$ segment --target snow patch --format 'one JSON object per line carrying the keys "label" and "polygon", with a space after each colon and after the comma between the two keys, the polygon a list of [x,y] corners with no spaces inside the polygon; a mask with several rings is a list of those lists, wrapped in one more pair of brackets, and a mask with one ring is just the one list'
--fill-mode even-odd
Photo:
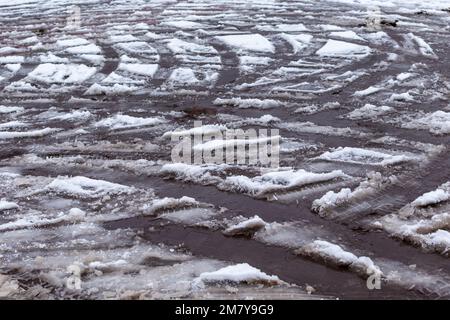
{"label": "snow patch", "polygon": [[275,48],[272,43],[260,34],[244,34],[242,35],[233,35],[219,36],[216,38],[223,42],[227,45],[236,48],[240,50],[249,51],[253,51],[269,53],[275,53]]}

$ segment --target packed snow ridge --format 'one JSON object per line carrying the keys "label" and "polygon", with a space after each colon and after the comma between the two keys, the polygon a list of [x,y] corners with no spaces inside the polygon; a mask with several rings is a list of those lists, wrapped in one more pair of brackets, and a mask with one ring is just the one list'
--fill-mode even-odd
{"label": "packed snow ridge", "polygon": [[404,155],[393,155],[379,151],[358,148],[348,147],[340,147],[332,151],[328,151],[319,156],[318,159],[330,161],[345,162],[357,164],[361,164],[378,165],[384,166],[393,165],[404,162],[411,161],[412,159],[411,157]]}
{"label": "packed snow ridge", "polygon": [[369,258],[364,256],[359,257],[354,254],[343,249],[338,245],[325,241],[317,240],[312,243],[307,245],[296,251],[297,254],[321,260],[326,263],[333,264],[339,267],[345,267],[362,276],[367,277],[373,275],[377,275],[382,276],[383,274],[379,267],[375,265],[373,261]]}
{"label": "packed snow ridge", "polygon": [[75,177],[59,177],[53,180],[46,188],[46,190],[54,192],[66,194],[72,196],[93,198],[100,197],[110,194],[131,193],[135,189],[123,185],[117,184],[102,180],[91,179],[83,176],[79,176]]}
{"label": "packed snow ridge", "polygon": [[273,275],[268,275],[257,268],[253,267],[246,263],[242,263],[223,268],[216,271],[210,272],[201,273],[198,279],[199,280],[205,283],[229,282],[236,283],[240,283],[242,282],[250,284],[256,284],[260,283],[273,285],[274,284],[281,284],[283,283],[277,276]]}

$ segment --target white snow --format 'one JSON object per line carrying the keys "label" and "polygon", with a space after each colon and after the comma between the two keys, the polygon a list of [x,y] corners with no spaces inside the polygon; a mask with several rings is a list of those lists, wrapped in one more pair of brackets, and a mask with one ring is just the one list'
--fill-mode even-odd
{"label": "white snow", "polygon": [[117,115],[98,121],[94,126],[101,127],[109,127],[112,129],[121,129],[138,127],[145,126],[152,126],[164,123],[167,121],[160,117],[155,117],[145,118],[129,116],[130,115],[117,114]]}
{"label": "white snow", "polygon": [[129,72],[135,74],[146,76],[153,77],[158,69],[158,65],[156,64],[150,64],[130,63],[120,63],[118,67],[119,70],[121,70]]}
{"label": "white snow", "polygon": [[178,137],[196,135],[212,135],[219,134],[227,129],[226,126],[222,125],[202,125],[204,126],[195,127],[191,129],[183,130],[172,131],[164,133],[163,137]]}
{"label": "white snow", "polygon": [[128,42],[120,43],[116,44],[117,47],[123,50],[131,53],[142,54],[142,53],[151,54],[157,55],[158,53],[156,49],[146,42],[140,41],[136,41],[134,42]]}
{"label": "white snow", "polygon": [[0,225],[0,231],[7,231],[24,229],[29,228],[38,228],[61,223],[66,222],[76,223],[84,220],[85,216],[84,212],[78,209],[71,209],[67,214],[63,212],[59,212],[56,216],[52,217],[43,217],[39,215],[34,214],[25,216],[13,221],[6,223]]}
{"label": "white snow", "polygon": [[218,54],[217,50],[210,46],[202,45],[193,42],[189,42],[179,39],[173,38],[175,39],[166,40],[167,46],[167,48],[176,54]]}
{"label": "white snow", "polygon": [[199,79],[196,76],[194,70],[193,70],[189,68],[176,68],[172,73],[169,78],[169,82],[175,83],[188,84],[195,84],[199,83]]}
{"label": "white snow", "polygon": [[201,281],[205,283],[230,282],[240,283],[242,282],[251,284],[252,283],[261,283],[276,284],[280,284],[283,282],[276,276],[272,275],[270,276],[258,269],[253,267],[246,263],[242,263],[223,268],[216,271],[210,272],[204,272],[197,278]]}
{"label": "white snow", "polygon": [[27,124],[21,121],[11,121],[4,123],[0,123],[0,130],[6,129],[10,129],[14,128],[23,127],[27,126]]}
{"label": "white snow", "polygon": [[430,57],[437,57],[430,45],[423,39],[420,37],[412,33],[408,33],[407,36],[415,42],[419,47],[419,51],[420,51],[422,55]]}
{"label": "white snow", "polygon": [[0,114],[18,113],[21,113],[25,111],[26,110],[22,107],[11,107],[0,105]]}
{"label": "white snow", "polygon": [[383,166],[392,165],[412,160],[412,158],[405,155],[393,155],[386,153],[378,151],[366,149],[357,148],[349,147],[340,147],[332,151],[328,151],[319,156],[318,159],[330,161],[345,162],[359,164],[379,165]]}
{"label": "white snow", "polygon": [[387,106],[376,106],[371,104],[367,104],[362,107],[354,110],[346,115],[346,118],[353,119],[351,120],[368,119],[373,119],[386,114],[395,110],[391,107]]}
{"label": "white snow", "polygon": [[284,104],[282,102],[272,99],[263,99],[251,98],[245,99],[238,97],[234,98],[228,98],[230,99],[219,98],[215,99],[213,103],[216,105],[229,105],[244,109],[247,108],[268,109],[273,108],[280,107]]}
{"label": "white snow", "polygon": [[326,173],[317,173],[309,172],[302,169],[296,171],[292,170],[270,172],[250,179],[249,177],[240,175],[227,177],[223,183],[223,188],[240,191],[254,195],[260,195],[269,192],[273,192],[302,186],[315,183],[330,181],[335,179],[349,177],[340,170],[337,170]]}
{"label": "white snow", "polygon": [[19,64],[24,62],[24,57],[20,56],[0,56],[0,64],[15,64],[19,63]]}
{"label": "white snow", "polygon": [[70,47],[77,46],[88,45],[89,43],[89,41],[85,39],[81,38],[73,38],[71,39],[63,39],[59,40],[56,42],[57,46],[62,47]]}
{"label": "white snow", "polygon": [[316,134],[338,136],[348,136],[363,137],[368,135],[366,133],[349,127],[338,127],[317,125],[317,124],[310,122],[283,122],[278,123],[278,128],[289,130],[295,132],[309,133]]}
{"label": "white snow", "polygon": [[243,146],[250,146],[254,145],[254,146],[266,144],[268,142],[274,143],[279,141],[281,138],[281,136],[273,136],[269,137],[262,137],[250,139],[229,139],[225,140],[221,139],[217,139],[194,145],[193,150],[199,151],[201,150],[205,151],[209,151],[226,148],[236,146],[236,147]]}
{"label": "white snow", "polygon": [[105,59],[106,58],[102,55],[92,54],[81,54],[79,57],[93,64],[95,64],[99,65],[103,63],[104,63]]}
{"label": "white snow", "polygon": [[342,27],[334,25],[328,24],[320,25],[317,26],[320,27],[321,30],[326,31],[345,31]]}
{"label": "white snow", "polygon": [[427,129],[432,133],[440,135],[445,134],[450,134],[450,112],[436,111],[437,112],[427,114],[419,118],[402,124],[403,128],[418,129]]}
{"label": "white snow", "polygon": [[354,31],[335,31],[330,33],[330,36],[346,39],[353,40],[365,41],[362,37],[358,36]]}
{"label": "white snow", "polygon": [[445,230],[438,230],[434,232],[425,236],[426,238],[427,243],[431,246],[436,247],[441,247],[446,248],[442,251],[447,252],[450,248],[450,232],[449,232]]}
{"label": "white snow", "polygon": [[24,132],[4,131],[0,131],[0,140],[3,139],[25,138],[41,137],[57,131],[59,129],[49,128],[43,128],[45,129],[31,130],[33,131]]}
{"label": "white snow", "polygon": [[19,207],[16,203],[12,202],[4,201],[5,200],[0,200],[0,212],[8,210],[15,209],[19,208]]}
{"label": "white snow", "polygon": [[193,165],[181,163],[170,163],[162,166],[161,173],[166,174],[174,175],[178,179],[200,183],[204,183],[219,182],[223,180],[215,176],[211,173],[218,171],[222,171],[229,166],[225,164],[219,165]]}
{"label": "white snow", "polygon": [[38,66],[31,72],[28,75],[29,78],[35,80],[47,83],[64,83],[68,84],[73,83],[79,83],[83,82],[88,79],[96,73],[96,68],[87,66],[82,64],[59,64],[45,63]]}
{"label": "white snow", "polygon": [[71,112],[62,114],[49,118],[52,120],[62,120],[71,121],[86,120],[93,116],[91,112],[87,111],[78,110],[74,110]]}
{"label": "white snow", "polygon": [[123,84],[121,84],[117,83],[112,86],[103,86],[97,83],[95,83],[83,94],[88,95],[104,95],[102,94],[111,95],[128,94],[138,89],[139,88],[134,86]]}
{"label": "white snow", "polygon": [[333,57],[342,57],[347,58],[362,57],[366,56],[372,52],[372,51],[369,47],[361,45],[335,40],[328,40],[326,44],[320,49],[315,53],[320,56]]}
{"label": "white snow", "polygon": [[450,200],[450,182],[445,184],[433,191],[426,193],[414,200],[411,204],[416,207],[420,207],[437,204],[446,201]]}
{"label": "white snow", "polygon": [[193,198],[185,196],[178,199],[167,197],[159,199],[152,200],[150,204],[144,206],[144,211],[148,214],[152,214],[156,213],[160,211],[167,211],[179,208],[197,206],[201,204]]}
{"label": "white snow", "polygon": [[[415,244],[427,249],[431,249],[444,255],[448,253],[450,249],[450,233],[443,229],[448,227],[450,219],[450,214],[446,212],[436,213],[429,217],[427,211],[427,207],[415,207],[411,210],[411,206],[407,205],[397,214],[393,214],[385,216],[380,220],[380,227],[395,236],[410,243]],[[423,198],[422,200],[437,200],[430,197],[427,199]]]}
{"label": "white snow", "polygon": [[299,32],[308,31],[308,30],[304,25],[300,23],[301,24],[287,24],[267,25],[259,25],[255,27],[255,29],[260,31],[281,32]]}
{"label": "white snow", "polygon": [[404,92],[406,93],[394,93],[390,96],[389,101],[392,102],[398,101],[405,102],[409,102],[414,101],[414,97],[408,92]]}
{"label": "white snow", "polygon": [[351,201],[360,200],[365,197],[373,194],[381,190],[385,185],[389,184],[393,181],[393,177],[383,178],[382,174],[378,172],[369,172],[366,180],[362,181],[359,186],[352,191],[350,188],[342,188],[339,192],[329,191],[319,199],[314,200],[312,206],[312,210],[316,212],[321,216],[325,216],[330,213],[330,210],[340,205],[349,203]]}
{"label": "white snow", "polygon": [[110,38],[111,42],[117,43],[118,42],[129,42],[136,41],[139,39],[134,36],[130,34],[124,34],[122,35],[111,35]]}
{"label": "white snow", "polygon": [[135,189],[126,186],[102,180],[92,179],[81,176],[74,177],[59,177],[53,180],[51,183],[46,186],[45,190],[76,196],[93,198],[100,197],[110,194],[130,193]]}
{"label": "white snow", "polygon": [[404,8],[408,8],[413,9],[415,13],[420,9],[443,9],[448,8],[448,0],[435,0],[431,1],[413,0],[336,0],[336,2],[361,6],[364,8],[372,8],[376,7],[392,9]]}
{"label": "white snow", "polygon": [[42,54],[40,57],[40,61],[43,63],[69,63],[69,59],[59,57],[50,52],[45,53],[47,54]]}
{"label": "white snow", "polygon": [[207,224],[211,222],[212,217],[218,213],[214,210],[203,208],[189,208],[187,209],[181,209],[163,213],[160,217],[180,224],[189,225],[194,225],[199,226],[203,221]]}
{"label": "white snow", "polygon": [[165,21],[160,24],[162,25],[169,26],[181,29],[200,29],[205,27],[203,24],[195,22],[184,20],[175,20],[173,21]]}
{"label": "white snow", "polygon": [[319,199],[314,200],[313,204],[312,205],[312,209],[316,211],[322,210],[326,208],[337,206],[341,204],[345,203],[350,199],[352,194],[352,190],[349,188],[343,188],[338,192],[330,191],[326,193],[326,194]]}
{"label": "white snow", "polygon": [[219,36],[216,38],[223,42],[227,45],[241,50],[248,51],[252,51],[270,53],[275,53],[275,48],[272,43],[260,34],[244,34],[242,35],[233,35]]}
{"label": "white snow", "polygon": [[300,52],[307,48],[308,46],[311,42],[313,38],[313,36],[312,35],[300,34],[295,35],[283,33],[279,36],[289,43],[292,47],[295,54]]}
{"label": "white snow", "polygon": [[101,52],[101,48],[94,44],[89,44],[87,45],[72,47],[67,48],[66,51],[72,54],[97,54]]}
{"label": "white snow", "polygon": [[258,216],[256,214],[254,217],[247,219],[236,224],[234,224],[230,226],[223,231],[223,233],[229,236],[241,235],[250,232],[254,232],[259,230],[265,227],[266,226],[266,222]]}
{"label": "white snow", "polygon": [[375,265],[373,261],[369,258],[364,256],[358,257],[354,254],[343,249],[338,245],[325,241],[317,240],[312,243],[305,246],[296,252],[302,255],[310,256],[314,258],[319,258],[327,262],[346,267],[363,276],[369,276],[375,274],[382,276],[383,274],[379,267]]}
{"label": "white snow", "polygon": [[371,86],[363,90],[357,91],[354,94],[354,96],[359,97],[364,97],[378,92],[384,89],[379,87],[373,86]]}
{"label": "white snow", "polygon": [[21,64],[13,63],[11,64],[6,64],[5,66],[10,72],[15,73],[20,70],[21,66]]}

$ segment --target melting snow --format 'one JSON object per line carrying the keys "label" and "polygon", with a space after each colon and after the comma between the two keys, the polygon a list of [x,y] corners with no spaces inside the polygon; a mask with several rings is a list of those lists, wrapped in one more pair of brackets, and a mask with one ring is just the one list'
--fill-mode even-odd
{"label": "melting snow", "polygon": [[373,51],[369,47],[341,41],[333,40],[328,40],[326,44],[320,49],[316,52],[319,56],[338,57],[350,58],[357,57],[365,57]]}
{"label": "melting snow", "polygon": [[236,35],[218,36],[217,38],[222,41],[229,46],[242,50],[273,53],[275,52],[275,49],[271,42],[261,35],[259,34],[245,34],[243,35]]}
{"label": "melting snow", "polygon": [[126,115],[118,114],[115,116],[98,121],[95,125],[98,127],[109,127],[112,129],[118,129],[133,128],[143,126],[153,126],[167,122],[162,118],[158,117],[144,118],[130,116]]}
{"label": "melting snow", "polygon": [[330,152],[328,151],[319,156],[318,159],[330,161],[336,161],[352,163],[358,164],[381,165],[383,166],[392,165],[412,160],[412,158],[405,155],[393,155],[378,151],[357,148],[347,147],[340,147]]}
{"label": "melting snow", "polygon": [[254,283],[281,284],[282,282],[278,277],[274,275],[270,276],[258,269],[253,267],[246,263],[239,264],[230,266],[211,272],[207,272],[200,274],[198,280],[199,280],[205,283],[228,282],[238,282],[236,283],[244,282],[249,284]]}
{"label": "melting snow", "polygon": [[131,193],[134,189],[133,188],[117,184],[102,180],[91,179],[86,177],[80,176],[70,178],[66,177],[59,177],[54,180],[48,185],[47,184],[46,190],[69,195],[83,197],[100,197],[104,196],[108,194]]}

